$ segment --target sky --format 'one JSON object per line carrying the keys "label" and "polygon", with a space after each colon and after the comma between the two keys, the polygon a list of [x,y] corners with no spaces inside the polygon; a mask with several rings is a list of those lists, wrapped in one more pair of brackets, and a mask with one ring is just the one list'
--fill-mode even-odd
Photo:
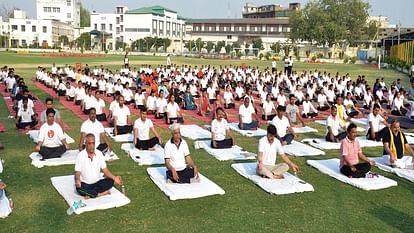
{"label": "sky", "polygon": [[[281,4],[288,7],[289,2],[298,2],[304,5],[309,0],[220,0],[115,0],[82,0],[83,6],[90,10],[95,10],[102,13],[107,13],[114,12],[116,5],[126,5],[129,9],[133,9],[155,5],[162,5],[173,10],[177,11],[179,15],[188,18],[236,18],[241,17],[241,9],[247,2],[258,5],[273,4]],[[399,21],[402,27],[414,27],[414,16],[412,16],[412,9],[414,9],[414,0],[364,0],[371,4],[370,15],[375,15],[388,16],[391,25],[396,25]],[[29,18],[36,18],[36,0],[0,0],[0,10],[4,6],[8,8],[17,7],[26,11]]]}

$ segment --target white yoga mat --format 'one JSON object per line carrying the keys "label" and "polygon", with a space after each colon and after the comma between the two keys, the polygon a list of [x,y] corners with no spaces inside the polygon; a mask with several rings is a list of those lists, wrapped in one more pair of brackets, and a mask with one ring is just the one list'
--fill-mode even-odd
{"label": "white yoga mat", "polygon": [[182,136],[190,139],[193,140],[207,139],[211,138],[211,132],[197,125],[181,125],[180,128],[180,132]]}
{"label": "white yoga mat", "polygon": [[[400,177],[404,178],[412,182],[414,182],[414,169],[412,168],[403,169],[399,168],[394,168],[389,165],[389,155],[385,155],[382,157],[375,157],[369,158],[376,162],[376,166],[380,169],[384,171],[394,173]],[[409,161],[413,158],[410,156],[405,156],[401,159]]]}
{"label": "white yoga mat", "polygon": [[376,190],[388,188],[393,186],[397,186],[397,182],[383,176],[379,176],[378,178],[350,178],[340,173],[339,168],[339,159],[330,159],[326,160],[307,160],[307,164],[317,169],[323,173],[328,175],[340,181],[353,186],[359,188],[363,190]]}
{"label": "white yoga mat", "polygon": [[266,130],[259,128],[256,130],[241,130],[238,125],[238,123],[229,123],[229,128],[239,133],[244,136],[251,137],[262,137],[266,135],[267,134]]}
{"label": "white yoga mat", "polygon": [[[307,143],[312,146],[319,149],[324,150],[332,150],[336,149],[339,150],[340,148],[340,143],[335,143],[326,141],[325,138],[309,138],[307,139],[303,139],[302,142]],[[361,147],[361,148],[368,147],[382,147],[383,145],[382,141],[378,141],[368,140],[365,136],[364,136],[357,137],[357,141],[358,140]]]}
{"label": "white yoga mat", "polygon": [[351,122],[355,123],[356,124],[364,125],[364,126],[368,125],[368,119],[366,118],[351,118]]}
{"label": "white yoga mat", "polygon": [[[47,166],[56,166],[67,165],[71,165],[76,163],[77,156],[80,152],[77,150],[68,150],[59,158],[55,158],[49,159],[42,161],[42,156],[37,152],[35,152],[31,153],[29,157],[32,159],[32,165],[38,168],[41,168]],[[118,160],[120,158],[113,152],[105,154],[104,153],[105,160],[108,161]]]}
{"label": "white yoga mat", "polygon": [[412,144],[410,145],[414,144],[414,133],[406,133],[404,132],[405,135],[407,140],[408,144]]}
{"label": "white yoga mat", "polygon": [[308,156],[312,156],[325,155],[325,152],[307,145],[294,140],[293,140],[291,144],[283,146],[283,149],[285,153],[289,155],[301,157]]}
{"label": "white yoga mat", "polygon": [[215,149],[211,147],[211,141],[209,140],[204,140],[202,141],[197,141],[194,143],[196,149],[203,149],[208,153],[213,156],[217,159],[221,161],[232,160],[246,160],[255,159],[256,155],[256,154],[243,150],[241,147],[236,145],[231,148],[225,149]]}
{"label": "white yoga mat", "polygon": [[10,207],[10,203],[8,197],[7,198],[6,193],[4,193],[2,199],[0,201],[0,218],[5,218],[9,216],[12,211],[12,209]]}
{"label": "white yoga mat", "polygon": [[[39,131],[40,130],[31,130],[27,132],[27,133],[32,140],[33,142],[37,144],[38,143]],[[70,144],[74,143],[75,142],[73,138],[71,138],[68,134],[64,133],[65,138],[67,143]]]}
{"label": "white yoga mat", "polygon": [[159,145],[155,146],[155,151],[143,150],[139,150],[135,147],[133,143],[125,143],[121,145],[121,149],[125,151],[133,161],[134,161],[140,165],[147,165],[164,164],[164,149],[160,146]]}
{"label": "white yoga mat", "polygon": [[131,133],[119,135],[115,136],[113,132],[113,128],[106,128],[104,129],[106,133],[106,134],[114,140],[114,141],[119,142],[133,142],[133,134]]}
{"label": "white yoga mat", "polygon": [[[316,123],[326,126],[326,120],[315,120],[317,121],[313,121]],[[365,132],[365,129],[361,127],[358,126],[357,128],[357,132]],[[348,126],[348,123],[347,124]]]}
{"label": "white yoga mat", "polygon": [[191,199],[209,196],[214,195],[224,195],[225,191],[216,184],[204,176],[199,173],[200,183],[185,184],[181,184],[167,183],[166,172],[166,167],[150,167],[152,168],[147,168],[147,172],[154,183],[168,196],[170,200]]}
{"label": "white yoga mat", "polygon": [[272,194],[281,195],[286,194],[307,192],[314,191],[314,189],[312,185],[302,180],[295,176],[294,176],[287,172],[283,174],[285,179],[272,179],[264,178],[258,175],[257,175],[256,171],[257,163],[239,163],[237,164],[232,164],[231,167],[235,170],[242,176],[250,180],[264,190]]}
{"label": "white yoga mat", "polygon": [[75,201],[79,202],[80,199],[87,206],[74,210],[75,214],[80,214],[85,212],[97,210],[102,209],[107,209],[116,207],[120,207],[130,203],[130,199],[123,194],[114,187],[110,191],[111,194],[100,197],[87,199],[79,195],[76,191],[74,179],[73,175],[64,176],[54,177],[51,178],[52,184],[58,192],[65,200],[71,207]]}
{"label": "white yoga mat", "polygon": [[310,127],[308,126],[304,126],[306,127],[294,127],[292,128],[294,132],[299,134],[308,133],[312,133],[316,132],[314,133],[318,132],[318,130]]}
{"label": "white yoga mat", "polygon": [[3,171],[3,164],[0,158],[0,175]]}

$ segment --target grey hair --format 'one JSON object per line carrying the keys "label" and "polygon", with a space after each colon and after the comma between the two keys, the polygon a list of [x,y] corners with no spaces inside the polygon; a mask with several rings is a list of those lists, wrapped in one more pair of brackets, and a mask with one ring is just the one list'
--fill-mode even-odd
{"label": "grey hair", "polygon": [[179,125],[181,124],[175,123],[170,126],[171,132],[174,132],[175,130],[180,129],[181,126]]}

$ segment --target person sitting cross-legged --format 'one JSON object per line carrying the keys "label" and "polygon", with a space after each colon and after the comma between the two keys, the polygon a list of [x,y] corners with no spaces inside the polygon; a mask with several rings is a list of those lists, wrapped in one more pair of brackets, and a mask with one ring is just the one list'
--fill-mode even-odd
{"label": "person sitting cross-legged", "polygon": [[[112,174],[106,165],[105,159],[101,151],[95,148],[95,136],[92,134],[87,134],[85,137],[85,142],[86,148],[79,153],[76,160],[75,167],[75,182],[76,190],[78,194],[85,197],[86,199],[99,197],[110,194],[110,189],[114,186],[114,182],[119,185],[122,185],[122,180],[121,176],[116,176]],[[101,179],[101,171],[106,178]]]}
{"label": "person sitting cross-legged", "polygon": [[[400,126],[400,122],[396,119],[394,119],[391,124],[390,127],[386,127],[384,131],[383,135],[384,155],[389,155],[389,164],[394,167],[405,168],[408,166],[413,166],[414,162],[414,151],[408,143],[405,135],[401,130]],[[403,156],[408,154],[412,156],[410,165],[409,162],[404,161]]]}
{"label": "person sitting cross-legged", "polygon": [[118,98],[118,105],[113,109],[114,127],[114,136],[119,135],[131,133],[132,131],[131,116],[129,108],[124,103],[124,98],[121,94]]}
{"label": "person sitting cross-legged", "polygon": [[[212,136],[211,147],[214,148],[218,149],[231,148],[234,144],[235,146],[235,140],[233,135],[229,129],[228,123],[226,119],[225,118],[225,113],[222,107],[218,107],[216,110],[216,119],[213,120],[211,124],[211,132]],[[226,138],[227,134],[231,138]]]}
{"label": "person sitting cross-legged", "polygon": [[331,108],[331,113],[328,117],[326,123],[326,138],[325,136],[326,141],[331,142],[339,142],[346,137],[345,126],[342,126],[339,118],[337,114],[337,109],[336,105],[332,105]]}
{"label": "person sitting cross-legged", "polygon": [[[134,138],[134,143],[136,148],[142,150],[154,150],[154,146],[158,144],[163,144],[163,141],[156,130],[151,120],[147,118],[147,111],[144,107],[140,112],[140,116],[139,118],[135,120],[133,128]],[[155,137],[149,138],[149,134],[151,130]]]}
{"label": "person sitting cross-legged", "polygon": [[259,127],[259,123],[257,115],[249,97],[245,97],[242,105],[240,105],[239,110],[239,128],[242,130],[255,130]]}
{"label": "person sitting cross-legged", "polygon": [[[99,121],[98,121],[95,108],[91,108],[89,111],[89,118],[85,121],[82,123],[80,133],[79,147],[79,151],[82,151],[85,147],[85,143],[84,145],[86,135],[92,133],[95,137],[95,144],[97,149],[104,153],[107,151],[112,151],[112,146],[104,130],[103,124]],[[101,144],[101,140],[102,138],[103,142]]]}
{"label": "person sitting cross-legged", "polygon": [[368,115],[368,123],[366,133],[368,139],[371,140],[377,141],[381,141],[383,137],[385,131],[389,125],[387,121],[379,114],[380,110],[380,105],[374,103],[372,112]]}
{"label": "person sitting cross-legged", "polygon": [[46,111],[47,119],[46,123],[43,124],[39,130],[38,143],[35,149],[42,156],[42,160],[61,157],[64,152],[69,149],[69,145],[66,141],[63,130],[58,123],[54,122],[55,112],[53,108],[48,108]]}
{"label": "person sitting cross-legged", "polygon": [[[376,176],[376,173],[370,172],[371,166],[375,166],[375,161],[369,159],[364,155],[362,151],[359,143],[357,139],[356,140],[357,134],[357,127],[354,123],[350,123],[347,128],[347,137],[341,141],[340,150],[340,172],[344,175],[348,177],[356,178],[371,177],[371,178]],[[363,163],[359,163],[359,160],[365,161]]]}
{"label": "person sitting cross-legged", "polygon": [[28,107],[28,99],[29,98],[25,97],[23,99],[23,104],[22,108],[19,108],[18,111],[16,121],[16,127],[19,129],[31,129],[35,127],[37,123],[36,117],[34,111],[33,113],[33,109]]}
{"label": "person sitting cross-legged", "polygon": [[199,182],[198,172],[198,168],[194,163],[190,155],[188,145],[185,140],[181,138],[180,130],[180,126],[178,123],[174,123],[171,127],[172,138],[166,142],[164,149],[164,153],[165,163],[167,170],[166,174],[168,181],[175,183],[190,183]]}
{"label": "person sitting cross-legged", "polygon": [[277,116],[274,117],[271,123],[271,124],[275,126],[277,130],[277,137],[282,144],[282,145],[286,145],[290,144],[294,140],[293,139],[298,137],[291,126],[289,121],[287,117],[286,116],[286,107],[281,105],[280,104],[277,108]]}
{"label": "person sitting cross-legged", "polygon": [[[257,174],[264,177],[272,179],[282,179],[284,178],[283,174],[289,170],[289,166],[295,172],[299,171],[299,167],[290,160],[284,153],[283,148],[279,140],[277,140],[277,131],[275,125],[269,125],[267,128],[267,135],[263,137],[259,140],[258,153],[258,159]],[[276,157],[278,153],[284,162],[285,163],[276,164]]]}

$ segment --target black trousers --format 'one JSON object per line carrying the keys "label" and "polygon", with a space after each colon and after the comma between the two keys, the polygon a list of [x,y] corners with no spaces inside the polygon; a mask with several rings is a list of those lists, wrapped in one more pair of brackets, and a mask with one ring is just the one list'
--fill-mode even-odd
{"label": "black trousers", "polygon": [[326,106],[321,106],[316,109],[320,111],[325,111],[329,110],[329,106],[324,105]]}
{"label": "black trousers", "polygon": [[135,145],[136,148],[142,150],[147,150],[154,147],[155,145],[159,144],[159,139],[156,137],[154,137],[148,140],[140,140],[138,139],[136,144]]}
{"label": "black trousers", "polygon": [[233,144],[233,141],[230,137],[229,139],[225,139],[220,141],[215,140],[215,141],[217,145],[217,147],[214,146],[213,141],[211,141],[211,147],[217,149],[221,149],[232,148]]}
{"label": "black trousers", "polygon": [[[275,117],[275,114],[270,114],[272,115],[267,115],[267,120],[270,121]],[[266,120],[265,117],[265,115],[262,115],[262,120]]]}
{"label": "black trousers", "polygon": [[143,105],[136,105],[136,108],[142,110],[146,109],[145,108],[145,106]]}
{"label": "black trousers", "polygon": [[[336,136],[333,137],[336,139],[342,140],[345,139],[347,135],[346,132],[342,132],[340,133]],[[327,140],[325,141],[332,142],[333,142],[330,137],[329,133],[328,133],[325,138]]]}
{"label": "black trousers", "polygon": [[314,112],[310,112],[312,113],[303,113],[302,116],[304,118],[309,118],[307,117],[313,118],[317,116],[318,114]]}
{"label": "black trousers", "polygon": [[391,113],[392,115],[399,116],[406,116],[404,115],[408,112],[404,109],[402,109],[400,110],[402,114],[396,110],[392,110]]}
{"label": "black trousers", "polygon": [[167,118],[166,116],[166,123],[169,124],[173,124],[175,122],[180,123],[184,123],[184,121],[183,117],[179,117]]}
{"label": "black trousers", "polygon": [[84,109],[83,113],[87,115],[89,115],[90,109]]}
{"label": "black trousers", "polygon": [[58,158],[62,156],[66,151],[66,147],[63,145],[56,147],[49,147],[41,146],[39,153],[42,156],[42,160],[54,158]]}
{"label": "black trousers", "polygon": [[73,99],[76,97],[73,97],[67,96],[66,100],[71,102],[75,100]]}
{"label": "black trousers", "polygon": [[37,121],[33,121],[29,122],[20,122],[16,124],[16,127],[19,129],[25,129],[27,127],[33,128],[37,125]]}
{"label": "black trousers", "polygon": [[385,130],[387,130],[387,127],[384,127],[383,129],[375,133],[375,137],[373,139],[371,136],[371,128],[368,129],[368,132],[366,136],[367,136],[367,139],[377,141],[381,141],[383,137]]}
{"label": "black trousers", "polygon": [[178,182],[173,180],[172,174],[173,173],[169,170],[166,171],[167,178],[175,183],[190,183],[191,178],[194,178],[195,174],[194,173],[194,169],[192,168],[186,167],[185,169],[181,171],[177,171],[178,177],[179,177]]}
{"label": "black trousers", "polygon": [[230,103],[228,104],[224,104],[224,108],[227,109],[234,109],[235,108],[235,104],[234,103]]}
{"label": "black trousers", "polygon": [[81,105],[81,100],[75,100],[75,105],[79,105],[77,106]]}
{"label": "black trousers", "polygon": [[359,113],[355,111],[350,111],[352,112],[348,113],[349,118],[350,117],[354,117],[358,115]]}
{"label": "black trousers", "polygon": [[133,127],[130,125],[126,125],[124,126],[115,126],[117,127],[117,131],[118,135],[127,134],[132,132]]}
{"label": "black trousers", "polygon": [[157,113],[155,116],[156,119],[161,119],[165,117],[166,117],[166,113]]}
{"label": "black trousers", "polygon": [[106,121],[107,120],[106,115],[105,113],[101,113],[103,114],[96,115],[96,119],[101,122],[102,121]]}
{"label": "black trousers", "polygon": [[99,193],[102,193],[109,190],[113,187],[114,182],[112,179],[107,178],[100,180],[93,184],[89,184],[82,182],[81,183],[81,187],[76,189],[79,195],[84,196],[88,196],[92,198],[96,198]]}
{"label": "black trousers", "polygon": [[66,94],[66,90],[58,90],[57,93],[58,91],[58,96],[65,96]]}
{"label": "black trousers", "polygon": [[353,166],[356,168],[356,171],[352,171],[350,167],[346,165],[343,166],[340,170],[340,172],[344,175],[348,177],[357,178],[361,178],[365,177],[366,173],[370,171],[371,167],[371,166],[369,163],[365,162],[366,163],[361,163]]}

